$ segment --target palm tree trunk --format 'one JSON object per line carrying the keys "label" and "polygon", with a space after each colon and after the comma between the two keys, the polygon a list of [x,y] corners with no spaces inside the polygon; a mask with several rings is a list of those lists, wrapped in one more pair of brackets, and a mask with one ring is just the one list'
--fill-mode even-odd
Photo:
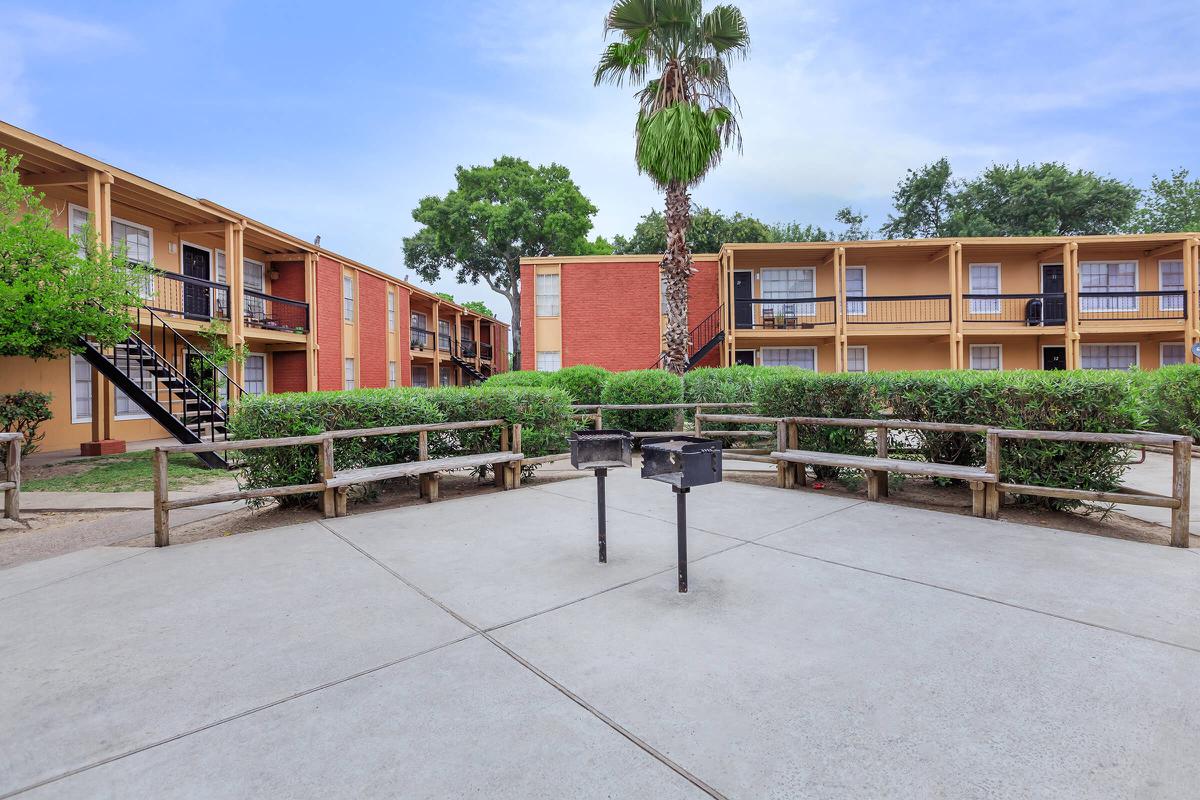
{"label": "palm tree trunk", "polygon": [[687,233],[691,222],[690,207],[690,196],[684,183],[675,180],[666,187],[665,225],[666,229],[666,252],[660,266],[660,271],[664,281],[667,323],[664,341],[665,369],[679,375],[684,373],[690,348],[688,321],[688,287],[692,271],[692,261],[687,242]]}

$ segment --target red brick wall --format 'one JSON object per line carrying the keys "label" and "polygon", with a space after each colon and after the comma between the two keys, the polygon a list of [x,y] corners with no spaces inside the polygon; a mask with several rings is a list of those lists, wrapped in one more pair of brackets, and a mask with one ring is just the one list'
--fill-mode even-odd
{"label": "red brick wall", "polygon": [[[567,263],[562,265],[561,296],[563,349],[562,366],[594,364],[616,371],[650,368],[660,354],[660,313],[658,260],[650,256],[646,262],[605,262]],[[527,306],[523,303],[523,318]],[[532,313],[532,301],[528,307]]]}
{"label": "red brick wall", "polygon": [[307,390],[306,360],[304,351],[280,351],[272,354],[272,391],[276,393],[283,392],[303,392]]}
{"label": "red brick wall", "polygon": [[305,290],[304,267],[303,262],[280,262],[272,265],[273,269],[277,270],[279,277],[272,280],[270,287],[270,294],[281,297],[298,300],[305,300]]}
{"label": "red brick wall", "polygon": [[536,366],[536,352],[534,332],[534,317],[536,298],[536,291],[533,266],[524,264],[521,267],[521,311],[520,326],[521,332],[520,369],[525,370],[534,370]]}
{"label": "red brick wall", "polygon": [[321,255],[317,264],[317,299],[316,307],[318,351],[318,389],[323,391],[330,390],[339,390],[343,388],[342,337],[342,265]]}
{"label": "red brick wall", "polygon": [[360,305],[358,331],[359,339],[358,351],[360,380],[362,388],[382,388],[387,386],[387,305],[385,280],[360,270],[358,277],[359,301]]}
{"label": "red brick wall", "polygon": [[[718,262],[714,260],[693,262],[697,272],[692,276],[689,286],[689,328],[694,328],[706,319],[719,306],[719,275]],[[720,348],[718,347],[708,354],[699,364],[703,367],[714,367],[720,365]],[[704,342],[694,342],[692,346],[701,347]]]}
{"label": "red brick wall", "polygon": [[410,292],[403,287],[395,286],[397,325],[399,338],[398,347],[398,381],[401,386],[412,386],[411,369],[410,332],[411,325],[410,310]]}

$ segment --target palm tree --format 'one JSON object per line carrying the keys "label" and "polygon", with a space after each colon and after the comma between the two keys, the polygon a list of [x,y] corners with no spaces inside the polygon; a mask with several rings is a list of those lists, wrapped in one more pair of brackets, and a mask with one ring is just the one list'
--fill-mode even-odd
{"label": "palm tree", "polygon": [[719,162],[725,149],[734,144],[741,146],[737,103],[730,88],[728,69],[734,59],[745,56],[750,42],[743,12],[731,5],[717,5],[705,14],[700,0],[616,0],[606,18],[605,35],[615,32],[620,39],[607,45],[595,70],[595,84],[645,84],[636,94],[639,106],[635,130],[635,156],[638,169],[665,191],[666,251],[660,265],[667,307],[667,326],[664,345],[667,369],[680,375],[686,367],[689,350],[688,309],[688,283],[693,270],[687,239],[691,210],[690,190]]}

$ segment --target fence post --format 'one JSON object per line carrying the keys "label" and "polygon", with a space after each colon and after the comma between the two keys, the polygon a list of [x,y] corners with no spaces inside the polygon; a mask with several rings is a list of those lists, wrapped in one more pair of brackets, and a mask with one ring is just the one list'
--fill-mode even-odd
{"label": "fence post", "polygon": [[[493,464],[494,482],[494,486],[499,489],[507,489],[507,468],[505,464]],[[502,424],[500,427],[500,432],[499,451],[503,452],[509,450],[509,437],[507,425]]]}
{"label": "fence post", "polygon": [[[869,500],[889,496],[888,472],[884,470],[873,470],[868,477],[868,490]],[[879,425],[876,429],[876,457],[887,459],[889,453],[888,446],[888,427]],[[874,487],[870,486],[873,482]],[[874,497],[870,497],[873,493]]]}
{"label": "fence post", "polygon": [[702,437],[702,425],[701,418],[702,409],[700,404],[697,404],[694,413],[694,432],[697,437]]}
{"label": "fence post", "polygon": [[[516,453],[521,452],[522,442],[522,426],[518,423],[512,424],[511,447],[511,452]],[[521,483],[522,461],[514,461],[509,463],[511,467],[512,478],[511,483],[511,488],[519,488]]]}
{"label": "fence post", "polygon": [[674,430],[677,432],[683,432],[685,425],[685,410],[682,408],[676,409],[674,420]]}
{"label": "fence post", "polygon": [[[778,488],[793,488],[794,474],[788,461],[781,460],[776,462]],[[777,451],[784,452],[787,448],[787,423],[783,420],[779,420],[776,424],[777,429],[776,434],[777,441],[776,446]]]}
{"label": "fence post", "polygon": [[[428,460],[428,431],[418,431],[418,460],[423,461]],[[427,497],[428,493],[429,480],[428,476],[424,474],[418,475],[419,497]]]}
{"label": "fence post", "polygon": [[1171,546],[1188,548],[1190,532],[1190,484],[1191,462],[1191,443],[1188,439],[1173,443],[1173,497],[1179,501],[1179,506],[1171,511]]}
{"label": "fence post", "polygon": [[[331,436],[327,435],[321,442],[321,465],[322,477],[326,481],[334,477],[334,441]],[[324,517],[329,518],[335,517],[337,512],[336,505],[336,489],[326,488],[323,495],[322,505]]]}
{"label": "fence post", "polygon": [[169,488],[168,479],[168,456],[161,448],[156,447],[153,456],[154,517],[154,547],[164,547],[169,545],[169,510],[165,507],[168,497]]}
{"label": "fence post", "polygon": [[[797,424],[792,420],[787,421],[788,439],[788,449],[795,450],[799,450],[799,429]],[[799,463],[791,464],[794,475],[794,483],[796,487],[807,486],[807,472],[806,465]]]}
{"label": "fence post", "polygon": [[597,407],[595,414],[594,425],[594,430],[599,430],[603,429],[602,410],[600,407]]}
{"label": "fence post", "polygon": [[[986,471],[995,477],[996,481],[999,481],[1000,471],[1000,439],[997,433],[989,431],[987,435],[985,462]],[[985,485],[984,492],[984,515],[990,519],[998,519],[1000,504],[1000,493],[997,482],[990,482]]]}
{"label": "fence post", "polygon": [[4,509],[4,516],[10,519],[19,520],[20,514],[21,466],[20,460],[23,442],[23,437],[18,436],[9,440],[6,461],[6,480],[15,484],[12,488],[5,490]]}

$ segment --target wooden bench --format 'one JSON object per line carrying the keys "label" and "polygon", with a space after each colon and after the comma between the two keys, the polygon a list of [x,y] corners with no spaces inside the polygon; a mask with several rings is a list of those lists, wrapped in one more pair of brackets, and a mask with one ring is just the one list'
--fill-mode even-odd
{"label": "wooden bench", "polygon": [[5,462],[6,472],[4,481],[0,481],[0,489],[4,494],[4,518],[20,521],[21,454],[25,436],[19,432],[0,432],[0,446],[7,447]]}

